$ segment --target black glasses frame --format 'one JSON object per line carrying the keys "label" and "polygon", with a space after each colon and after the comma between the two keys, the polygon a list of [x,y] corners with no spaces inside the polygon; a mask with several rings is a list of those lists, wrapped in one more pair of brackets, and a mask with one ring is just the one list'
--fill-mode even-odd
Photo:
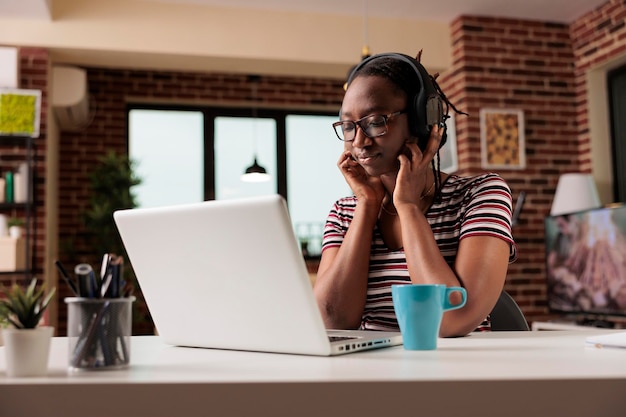
{"label": "black glasses frame", "polygon": [[[388,131],[388,121],[392,118],[402,114],[406,113],[406,109],[403,110],[398,111],[385,115],[374,114],[366,116],[356,121],[346,120],[339,121],[332,124],[335,133],[339,140],[346,142],[352,142],[356,137],[357,125],[368,138],[376,138],[385,135]],[[375,118],[381,118],[384,125],[384,131],[374,135],[368,134],[367,130],[369,129],[375,120]],[[350,139],[345,139],[344,128],[342,128],[347,125],[353,127],[352,131],[354,136]],[[369,121],[364,127],[363,123]],[[339,130],[339,129],[341,129],[341,134]]]}

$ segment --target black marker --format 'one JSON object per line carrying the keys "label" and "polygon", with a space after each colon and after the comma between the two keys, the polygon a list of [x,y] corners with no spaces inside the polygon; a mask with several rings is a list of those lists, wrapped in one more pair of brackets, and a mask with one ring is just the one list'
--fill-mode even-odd
{"label": "black marker", "polygon": [[78,281],[79,293],[81,297],[94,298],[96,289],[95,275],[90,264],[82,263],[75,266],[74,272],[76,276]]}

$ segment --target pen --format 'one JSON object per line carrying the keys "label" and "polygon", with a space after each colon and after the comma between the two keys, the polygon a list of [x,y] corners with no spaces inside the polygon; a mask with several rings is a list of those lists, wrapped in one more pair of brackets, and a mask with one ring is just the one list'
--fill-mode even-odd
{"label": "pen", "polygon": [[120,297],[121,288],[122,284],[121,282],[123,271],[123,257],[115,255],[111,255],[110,267],[111,269],[110,274],[111,272],[112,277],[110,285],[110,295],[112,298],[116,298]]}
{"label": "pen", "polygon": [[63,279],[64,279],[71,289],[75,296],[79,296],[79,292],[77,288],[76,289],[76,285],[67,273],[67,272],[59,260],[55,260],[55,264],[61,275]]}
{"label": "pen", "polygon": [[102,261],[100,274],[101,280],[104,280],[108,272],[110,266],[111,258],[111,254],[107,253],[104,253]]}
{"label": "pen", "polygon": [[90,264],[82,263],[75,266],[74,272],[77,278],[78,282],[78,289],[80,297],[87,297],[92,298],[94,297],[97,285],[95,279],[95,275]]}

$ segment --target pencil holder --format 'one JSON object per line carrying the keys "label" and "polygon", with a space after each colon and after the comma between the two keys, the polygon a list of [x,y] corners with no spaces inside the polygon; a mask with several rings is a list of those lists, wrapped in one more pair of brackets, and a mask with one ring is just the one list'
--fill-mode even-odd
{"label": "pencil holder", "polygon": [[128,367],[130,360],[130,345],[132,330],[132,304],[136,298],[131,296],[124,298],[104,298],[100,299],[76,297],[65,298],[68,315],[69,363],[70,370],[97,370],[118,369]]}

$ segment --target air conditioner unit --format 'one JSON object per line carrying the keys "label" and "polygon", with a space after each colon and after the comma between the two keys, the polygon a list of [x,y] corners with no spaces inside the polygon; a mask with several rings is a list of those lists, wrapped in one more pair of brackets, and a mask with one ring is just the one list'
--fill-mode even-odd
{"label": "air conditioner unit", "polygon": [[55,116],[61,130],[66,131],[77,131],[86,128],[92,120],[92,112],[90,108],[87,79],[86,71],[77,67],[65,66],[53,66],[52,94],[52,105]]}

